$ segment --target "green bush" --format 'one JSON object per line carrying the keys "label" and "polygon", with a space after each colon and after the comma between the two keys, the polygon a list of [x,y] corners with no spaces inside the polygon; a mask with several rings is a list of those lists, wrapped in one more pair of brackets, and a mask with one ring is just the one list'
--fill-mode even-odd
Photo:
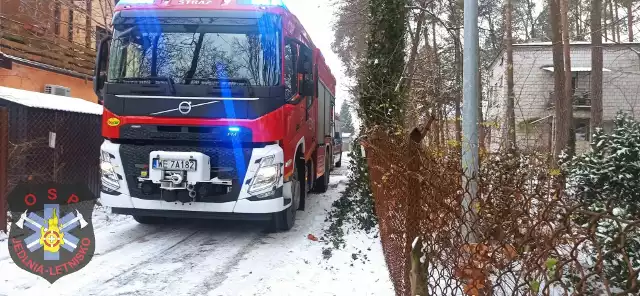
{"label": "green bush", "polygon": [[[575,215],[575,221],[583,228],[589,230],[597,243],[592,246],[593,251],[590,255],[592,271],[597,269],[598,255],[597,249],[602,250],[602,276],[606,276],[611,286],[623,289],[630,289],[633,279],[639,276],[630,274],[627,257],[634,270],[640,269],[640,231],[637,223],[632,225],[628,222],[640,220],[640,123],[628,115],[621,113],[616,116],[614,127],[610,134],[598,129],[592,137],[591,151],[566,160],[563,165],[567,180],[567,192],[579,203],[582,214]],[[597,220],[593,213],[601,214]],[[598,283],[604,279],[598,278]]]}

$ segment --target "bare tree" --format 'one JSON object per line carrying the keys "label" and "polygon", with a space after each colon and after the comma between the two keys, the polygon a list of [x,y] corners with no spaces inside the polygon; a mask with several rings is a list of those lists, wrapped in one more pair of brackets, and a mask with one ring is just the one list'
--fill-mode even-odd
{"label": "bare tree", "polygon": [[570,51],[570,30],[568,20],[569,0],[560,0],[561,9],[561,13],[563,44],[564,79],[564,91],[563,118],[566,122],[564,126],[558,126],[565,129],[568,134],[568,139],[567,147],[571,156],[575,150],[575,140],[572,135],[573,129],[573,90],[572,75]]}
{"label": "bare tree", "polygon": [[[461,34],[459,17],[460,15],[457,1],[453,0],[449,0],[449,7],[450,9],[449,13],[451,22],[454,27],[454,39],[453,41],[454,45],[456,73],[456,90],[461,90],[462,82],[462,67],[463,63],[462,58],[462,51],[460,41],[461,40],[460,36]],[[462,94],[461,91],[456,91],[455,98],[455,115],[456,141],[461,144],[462,141],[461,109]]]}
{"label": "bare tree", "polygon": [[633,5],[633,1],[631,0],[627,0],[627,14],[628,22],[627,20],[628,26],[628,32],[629,42],[633,42],[634,38],[633,31]]}
{"label": "bare tree", "polygon": [[[414,37],[412,37],[412,44],[408,62],[407,67],[405,83],[406,90],[410,91],[412,83],[414,71],[415,69],[416,57],[418,53],[418,49],[420,44],[421,36],[426,16],[425,17],[426,12],[424,9],[420,9],[416,17],[416,28],[413,34],[409,34]],[[421,0],[421,7],[425,7],[428,0]]]}
{"label": "bare tree", "polygon": [[512,21],[512,16],[513,8],[511,0],[505,0],[505,20],[506,42],[507,65],[506,69],[507,85],[507,97],[506,120],[507,118],[505,133],[506,131],[505,140],[506,138],[505,148],[510,150],[515,149],[516,145],[515,107],[515,95],[514,90],[513,67],[513,50]]}
{"label": "bare tree", "polygon": [[621,42],[621,37],[620,33],[619,20],[620,20],[619,15],[619,4],[617,0],[615,0],[615,2],[613,4],[615,12],[615,17],[614,26],[616,27],[617,41],[617,42]]}
{"label": "bare tree", "polygon": [[592,65],[590,86],[591,108],[591,114],[592,128],[596,128],[601,127],[603,116],[602,88],[603,78],[603,65],[602,30],[602,0],[593,0],[591,10],[591,38],[592,42],[591,49],[591,65]]}
{"label": "bare tree", "polygon": [[613,0],[608,0],[609,12],[609,16],[611,28],[611,35],[614,42],[619,42],[619,40],[615,38],[618,37],[619,37],[619,33],[616,32],[619,31],[614,20],[613,4]]}
{"label": "bare tree", "polygon": [[604,36],[605,40],[609,40],[608,35],[607,16],[608,18],[607,9],[607,1],[605,0],[603,7],[603,23],[604,23],[602,27],[604,34]]}
{"label": "bare tree", "polygon": [[550,23],[552,31],[552,44],[554,72],[554,94],[556,98],[555,109],[554,138],[555,136],[554,147],[554,158],[557,162],[557,158],[568,145],[569,133],[569,123],[566,117],[567,111],[565,105],[566,98],[564,90],[564,61],[563,56],[562,33],[560,5],[559,0],[549,0],[549,11]]}

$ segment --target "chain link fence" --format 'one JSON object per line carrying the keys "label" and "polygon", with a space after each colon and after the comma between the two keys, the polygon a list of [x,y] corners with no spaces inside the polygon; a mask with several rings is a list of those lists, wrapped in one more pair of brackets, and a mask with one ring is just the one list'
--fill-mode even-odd
{"label": "chain link fence", "polygon": [[[103,140],[101,134],[101,117],[97,115],[27,107],[19,104],[9,104],[7,108],[7,121],[0,121],[0,133],[4,123],[7,127],[6,140],[7,162],[0,162],[0,177],[6,176],[6,187],[4,191],[8,193],[18,184],[26,181],[37,183],[55,182],[69,184],[80,184],[88,186],[92,193],[98,195],[100,189],[99,156],[100,146]],[[7,203],[5,195],[3,202]]]}
{"label": "chain link fence", "polygon": [[481,168],[478,175],[472,179],[465,179],[461,166],[460,147],[455,145],[425,146],[406,137],[377,130],[368,134],[362,143],[365,148],[385,259],[397,295],[638,295],[640,266],[637,247],[640,218],[622,218],[610,207],[598,209],[592,204],[584,204],[575,194],[563,189],[564,178],[558,170],[551,167],[549,159],[544,154],[519,152],[481,155]]}

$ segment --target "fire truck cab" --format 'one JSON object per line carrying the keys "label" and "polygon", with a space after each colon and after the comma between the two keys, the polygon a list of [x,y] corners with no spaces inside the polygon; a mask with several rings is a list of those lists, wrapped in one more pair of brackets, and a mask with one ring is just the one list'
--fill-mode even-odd
{"label": "fire truck cab", "polygon": [[94,82],[94,89],[104,107],[102,133],[105,140],[101,148],[102,187],[100,200],[115,213],[131,215],[140,223],[160,223],[171,217],[267,220],[273,230],[288,230],[293,227],[297,210],[304,210],[308,191],[327,191],[334,148],[332,131],[336,82],[319,49],[315,46],[299,21],[279,0],[120,0],[115,9],[112,35],[102,40],[98,49]]}

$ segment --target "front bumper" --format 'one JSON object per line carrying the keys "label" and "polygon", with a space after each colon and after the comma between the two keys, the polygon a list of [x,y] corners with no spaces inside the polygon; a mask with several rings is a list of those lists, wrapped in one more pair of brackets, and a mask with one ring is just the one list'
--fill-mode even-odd
{"label": "front bumper", "polygon": [[[114,208],[114,212],[131,213],[135,210],[146,211],[154,211],[155,215],[162,215],[171,216],[179,212],[208,213],[266,214],[283,211],[291,205],[291,196],[290,183],[283,183],[283,177],[279,176],[277,183],[272,187],[264,190],[250,193],[249,188],[259,169],[261,159],[268,157],[274,157],[274,163],[283,163],[283,150],[277,145],[269,145],[259,148],[172,147],[168,146],[142,147],[129,144],[117,144],[106,140],[100,148],[110,156],[113,171],[118,177],[104,178],[100,198],[102,204]],[[199,196],[190,202],[168,202],[162,199],[161,189],[150,193],[144,193],[140,184],[140,164],[147,162],[149,157],[147,150],[198,152],[204,153],[211,157],[211,167],[232,167],[232,170],[224,170],[225,178],[233,179],[233,183],[227,190],[214,196]],[[224,177],[217,174],[213,168],[211,178]]]}

